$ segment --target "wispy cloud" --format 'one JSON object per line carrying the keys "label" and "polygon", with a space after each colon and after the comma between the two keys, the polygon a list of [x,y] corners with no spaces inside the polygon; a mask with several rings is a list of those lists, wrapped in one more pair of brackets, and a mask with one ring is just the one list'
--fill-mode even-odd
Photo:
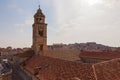
{"label": "wispy cloud", "polygon": [[27,19],[21,23],[18,23],[14,25],[17,27],[24,27],[31,26],[33,23],[33,18],[29,18]]}
{"label": "wispy cloud", "polygon": [[8,5],[7,6],[8,8],[17,12],[17,14],[24,14],[25,13],[24,9],[19,6],[14,2],[10,1],[12,2]]}
{"label": "wispy cloud", "polygon": [[[108,44],[108,45],[117,46],[119,45],[120,36],[117,35],[120,34],[120,16],[120,0],[37,0],[39,1],[30,0],[30,4],[26,1],[28,4],[19,5],[22,4],[23,0],[20,0],[19,3],[15,0],[11,0],[8,5],[7,7],[11,14],[6,14],[9,15],[11,20],[8,24],[10,26],[15,26],[14,29],[11,29],[11,33],[13,30],[17,32],[15,36],[20,39],[17,39],[18,42],[16,43],[22,43],[24,46],[24,42],[30,42],[32,34],[31,36],[30,33],[32,33],[32,28],[33,20],[32,16],[34,15],[34,12],[30,12],[32,11],[36,11],[36,7],[40,3],[43,11],[45,13],[48,25],[48,44],[51,44],[57,42],[62,42],[67,43],[95,41],[99,43]],[[21,41],[20,41],[24,36],[24,38],[23,42]],[[27,33],[24,35],[22,34]],[[33,4],[32,7],[31,4],[32,4]],[[31,10],[30,11],[26,11],[29,10]],[[7,19],[8,17],[8,16],[6,17]],[[35,8],[33,7],[34,6],[35,6]],[[16,45],[18,44],[13,44]],[[18,36],[19,34],[19,38]]]}
{"label": "wispy cloud", "polygon": [[26,28],[27,27],[31,27],[33,23],[33,19],[31,18],[29,18],[27,19],[21,23],[14,24],[14,25],[17,29],[17,32],[24,33],[24,32]]}
{"label": "wispy cloud", "polygon": [[[54,12],[55,10],[54,17],[56,18],[56,22],[57,26],[56,27],[57,33],[55,34],[58,34],[53,36],[56,37],[60,40],[58,41],[63,41],[62,39],[66,40],[65,42],[67,43],[71,42],[80,41],[84,42],[85,41],[94,41],[99,42],[104,44],[115,45],[113,42],[116,40],[118,43],[118,41],[120,38],[120,37],[113,36],[118,34],[118,27],[120,24],[120,18],[117,16],[120,16],[120,10],[119,12],[120,6],[120,1],[116,0],[112,1],[114,0],[76,0],[72,1],[66,0],[59,0],[61,1],[52,0],[53,2],[54,7],[55,5]],[[104,38],[107,39],[109,39],[109,41],[105,41]],[[59,34],[59,38],[57,37]],[[69,39],[69,42],[68,41],[67,39]],[[114,39],[114,40],[112,39],[113,37]],[[113,29],[114,27],[114,31]]]}

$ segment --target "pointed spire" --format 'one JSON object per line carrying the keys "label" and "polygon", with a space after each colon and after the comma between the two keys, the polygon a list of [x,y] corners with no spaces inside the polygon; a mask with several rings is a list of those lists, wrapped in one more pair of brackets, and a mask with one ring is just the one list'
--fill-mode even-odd
{"label": "pointed spire", "polygon": [[38,9],[35,15],[34,14],[34,18],[36,16],[41,16],[45,17],[45,16],[42,12],[41,7],[40,9],[40,5],[38,5]]}

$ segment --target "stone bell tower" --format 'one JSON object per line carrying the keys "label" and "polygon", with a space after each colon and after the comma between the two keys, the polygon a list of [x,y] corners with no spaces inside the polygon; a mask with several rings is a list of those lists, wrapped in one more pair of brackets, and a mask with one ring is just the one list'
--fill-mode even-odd
{"label": "stone bell tower", "polygon": [[44,55],[46,51],[47,45],[47,24],[45,22],[45,15],[43,14],[41,8],[40,10],[40,6],[39,8],[35,14],[34,17],[34,23],[32,27],[33,27],[33,43],[32,47],[35,53],[36,54],[40,55]]}

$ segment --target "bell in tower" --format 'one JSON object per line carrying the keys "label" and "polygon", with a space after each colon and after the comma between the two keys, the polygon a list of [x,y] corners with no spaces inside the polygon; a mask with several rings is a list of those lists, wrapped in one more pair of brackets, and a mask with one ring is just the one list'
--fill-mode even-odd
{"label": "bell in tower", "polygon": [[41,8],[40,10],[40,6],[39,8],[35,14],[34,17],[33,31],[33,43],[32,47],[36,55],[37,54],[44,55],[46,51],[47,47],[47,24],[45,22],[45,15],[43,14]]}

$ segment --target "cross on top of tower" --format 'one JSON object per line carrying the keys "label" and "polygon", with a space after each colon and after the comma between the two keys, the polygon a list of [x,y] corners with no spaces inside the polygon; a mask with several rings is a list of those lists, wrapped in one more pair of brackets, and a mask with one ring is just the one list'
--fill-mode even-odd
{"label": "cross on top of tower", "polygon": [[40,4],[38,7],[40,8]]}

